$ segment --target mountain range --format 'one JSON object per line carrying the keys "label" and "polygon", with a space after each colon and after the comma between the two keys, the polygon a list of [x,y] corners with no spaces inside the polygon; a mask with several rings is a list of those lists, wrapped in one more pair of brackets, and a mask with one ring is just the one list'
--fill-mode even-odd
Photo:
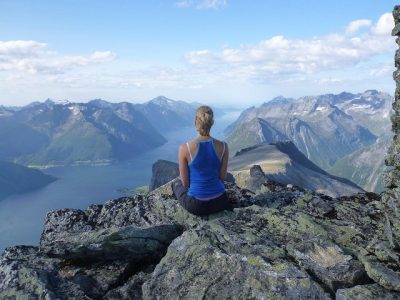
{"label": "mountain range", "polygon": [[197,104],[192,104],[181,101],[175,101],[162,96],[141,104],[134,104],[126,102],[112,103],[99,99],[92,100],[87,103],[57,102],[48,99],[44,102],[35,102],[23,107],[0,107],[0,160],[17,162],[26,165],[63,165],[108,163],[112,161],[126,159],[144,151],[157,147],[165,143],[166,139],[162,134],[169,130],[191,125],[193,117]]}
{"label": "mountain range", "polygon": [[378,175],[373,169],[384,169],[384,160],[381,155],[378,163],[379,167],[363,162],[354,165],[353,173],[358,172],[363,173],[352,177],[348,172],[340,172],[338,167],[333,167],[337,161],[359,150],[369,153],[378,147],[372,146],[380,141],[387,146],[390,142],[390,138],[382,138],[383,133],[390,132],[390,119],[392,98],[389,94],[370,89],[362,93],[354,94],[345,92],[338,94],[328,94],[317,96],[308,96],[297,99],[278,97],[257,107],[253,106],[243,111],[237,120],[226,128],[225,132],[226,140],[229,144],[231,156],[241,149],[261,143],[270,143],[287,140],[292,141],[305,156],[320,167],[337,175],[353,180],[367,190],[374,190],[380,184],[373,184],[376,180],[366,177]]}
{"label": "mountain range", "polygon": [[[23,107],[8,107],[0,106],[0,160],[9,161],[25,165],[42,167],[49,166],[91,164],[102,164],[129,158],[137,154],[164,144],[167,140],[162,134],[187,126],[193,126],[193,117],[196,109],[200,104],[173,100],[160,96],[147,102],[136,104],[127,102],[111,103],[101,99],[95,99],[86,103],[56,102],[49,99],[44,102],[34,102]],[[389,147],[391,136],[384,137],[383,133],[390,132],[390,120],[392,96],[372,89],[359,94],[345,93],[302,97],[298,99],[277,97],[257,107],[251,107],[243,111],[235,122],[226,128],[225,134],[232,156],[241,149],[262,143],[273,143],[281,141],[292,141],[305,156],[321,168],[335,175],[349,179],[366,190],[380,191],[384,188],[380,176],[385,168],[383,159],[373,154]],[[223,114],[221,110],[215,109],[215,116]],[[378,158],[366,161],[368,157]]]}

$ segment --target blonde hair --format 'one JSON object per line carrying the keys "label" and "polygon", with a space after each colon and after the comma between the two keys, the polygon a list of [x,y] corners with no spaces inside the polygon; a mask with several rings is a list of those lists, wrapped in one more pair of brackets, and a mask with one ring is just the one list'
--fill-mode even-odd
{"label": "blonde hair", "polygon": [[213,112],[210,106],[200,106],[196,111],[195,121],[195,125],[197,130],[199,134],[204,136],[209,135],[210,131],[211,128],[214,123]]}

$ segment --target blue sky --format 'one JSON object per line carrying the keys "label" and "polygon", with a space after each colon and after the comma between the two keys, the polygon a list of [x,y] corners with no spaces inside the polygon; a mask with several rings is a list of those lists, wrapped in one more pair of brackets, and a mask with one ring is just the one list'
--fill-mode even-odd
{"label": "blue sky", "polygon": [[393,20],[390,14],[396,1],[271,1],[187,0],[165,1],[157,0],[135,1],[122,0],[106,1],[80,0],[36,1],[0,0],[0,105],[22,105],[35,100],[53,99],[79,101],[101,98],[114,102],[122,101],[143,102],[160,95],[175,99],[239,107],[245,107],[265,101],[279,95],[290,97],[347,91],[360,92],[369,89],[377,89],[393,94],[394,84],[391,75],[393,71],[394,40],[390,35]]}

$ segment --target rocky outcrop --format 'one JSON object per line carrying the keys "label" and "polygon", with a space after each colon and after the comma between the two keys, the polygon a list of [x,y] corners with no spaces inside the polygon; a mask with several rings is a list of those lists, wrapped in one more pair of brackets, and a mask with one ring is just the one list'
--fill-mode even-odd
{"label": "rocky outcrop", "polygon": [[365,285],[360,285],[350,288],[343,289],[339,289],[336,294],[336,300],[355,300],[376,299],[381,299],[392,300],[399,299],[399,294],[383,288],[377,284],[367,284]]}
{"label": "rocky outcrop", "polygon": [[[5,250],[0,260],[0,299],[115,299],[110,295],[125,295],[123,299],[141,298],[141,286],[165,251],[170,241],[180,233],[180,228],[169,225],[156,233],[157,227],[149,231],[127,228],[119,229],[104,237],[98,236],[94,233],[82,237],[82,245],[78,244],[59,243],[53,247],[15,246]],[[168,233],[165,237],[159,238],[162,233]]]}
{"label": "rocky outcrop", "polygon": [[152,191],[170,181],[178,176],[179,176],[179,169],[178,164],[170,161],[164,160],[157,160],[152,166],[152,176],[151,178],[149,187],[149,191]]}
{"label": "rocky outcrop", "polygon": [[[6,248],[0,259],[0,299],[34,298],[45,299],[155,299],[246,298],[263,299],[267,298],[316,299],[351,299],[355,294],[400,299],[400,289],[397,272],[399,265],[397,253],[390,246],[390,242],[385,239],[386,221],[384,205],[378,195],[371,193],[361,193],[346,197],[335,198],[264,179],[253,183],[257,186],[256,193],[225,181],[229,198],[234,204],[234,211],[225,211],[202,217],[191,215],[181,207],[171,191],[171,181],[145,196],[138,195],[111,200],[101,205],[91,205],[86,210],[62,209],[47,213],[39,246],[16,246]],[[259,169],[256,165],[252,170],[253,177],[257,177]]]}
{"label": "rocky outcrop", "polygon": [[[392,107],[393,107],[394,113],[391,118],[392,122],[392,130],[394,134],[392,143],[388,151],[385,161],[386,165],[390,167],[389,171],[384,174],[384,180],[387,187],[387,192],[383,195],[383,200],[386,222],[386,229],[385,231],[387,239],[387,250],[391,253],[395,250],[397,261],[399,258],[398,252],[400,249],[400,169],[400,88],[400,49],[397,49],[395,56],[395,63],[396,71],[393,73],[393,77],[396,83],[396,87],[394,101]],[[397,37],[395,42],[400,46],[400,6],[395,6],[393,13],[395,24],[392,35]],[[399,281],[398,272],[397,274],[396,280]],[[394,284],[392,280],[388,278],[388,281]],[[382,280],[386,280],[386,278],[382,278]],[[399,272],[399,269],[394,270]]]}

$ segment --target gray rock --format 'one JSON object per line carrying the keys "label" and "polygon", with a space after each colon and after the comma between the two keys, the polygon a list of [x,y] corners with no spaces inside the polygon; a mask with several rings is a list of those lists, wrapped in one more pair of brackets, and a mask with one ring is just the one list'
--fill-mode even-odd
{"label": "gray rock", "polygon": [[179,168],[178,164],[170,161],[164,160],[157,160],[152,166],[152,175],[149,186],[149,191],[152,191],[170,181],[178,176],[179,176]]}
{"label": "gray rock", "polygon": [[336,300],[356,300],[375,299],[396,300],[400,299],[400,294],[386,289],[377,284],[369,284],[365,285],[358,285],[351,288],[341,289],[337,290],[336,295]]}
{"label": "gray rock", "polygon": [[103,297],[110,299],[116,295],[125,295],[127,300],[132,295],[141,295],[141,285],[153,270],[155,265],[165,253],[170,242],[176,237],[182,233],[182,227],[178,225],[162,225],[153,227],[141,229],[131,226],[120,228],[116,227],[102,230],[85,231],[79,234],[64,235],[62,240],[57,239],[40,247],[26,246],[7,247],[0,260],[0,299],[8,298],[13,299],[95,299]]}
{"label": "gray rock", "polygon": [[244,187],[256,193],[261,189],[266,180],[265,175],[262,169],[259,165],[254,165],[249,169],[250,176],[246,183]]}
{"label": "gray rock", "polygon": [[376,282],[382,286],[388,289],[395,291],[400,292],[400,273],[396,270],[389,267],[393,267],[392,265],[383,263],[374,257],[360,257],[360,259],[363,263],[366,270],[370,278],[371,278]]}
{"label": "gray rock", "polygon": [[250,228],[242,228],[229,219],[222,219],[206,223],[198,229],[188,230],[171,244],[166,255],[157,266],[150,279],[143,284],[143,299],[244,299],[248,298],[257,299],[275,298],[296,299],[330,299],[329,295],[306,273],[300,270],[297,266],[285,259],[285,251],[274,243],[265,239]]}
{"label": "gray rock", "polygon": [[89,231],[93,229],[93,227],[88,220],[88,216],[80,209],[69,209],[65,208],[49,212],[46,217],[43,230],[41,235],[40,244],[42,245],[52,241],[64,233],[80,233],[85,231]]}
{"label": "gray rock", "polygon": [[339,288],[350,287],[368,282],[368,278],[363,266],[363,264],[355,259],[350,255],[345,254],[342,249],[335,244],[322,239],[314,239],[316,240],[306,241],[293,245],[289,244],[288,249],[290,254],[304,269],[317,278],[329,288],[333,292]]}
{"label": "gray rock", "polygon": [[103,299],[107,300],[124,299],[142,299],[142,286],[144,282],[150,278],[151,273],[139,272],[130,277],[126,283],[121,286],[111,290],[104,295]]}
{"label": "gray rock", "polygon": [[[367,272],[376,281],[387,288],[399,291],[400,276],[398,264],[400,246],[400,175],[399,171],[400,165],[400,142],[399,138],[400,130],[400,81],[398,76],[400,71],[399,50],[397,50],[394,58],[396,69],[393,73],[393,78],[396,83],[396,89],[394,95],[394,101],[393,105],[394,113],[391,117],[393,136],[392,142],[385,160],[385,164],[390,167],[389,171],[384,174],[384,180],[388,190],[382,196],[382,200],[384,207],[385,216],[384,229],[384,234],[386,237],[389,251],[383,251],[386,255],[382,256],[378,261],[374,258],[365,259]],[[400,22],[400,6],[396,5],[393,10],[393,15],[395,26],[392,31],[392,35],[397,36],[396,42],[399,46],[399,40],[400,32],[399,28]],[[380,247],[378,254],[382,254],[382,250]]]}
{"label": "gray rock", "polygon": [[137,263],[147,260],[152,261],[160,259],[164,251],[171,241],[182,233],[183,227],[179,225],[160,225],[147,228],[138,228],[134,226],[118,227],[109,228],[101,230],[88,231],[78,234],[72,234],[68,236],[64,236],[62,240],[57,239],[39,248],[41,252],[53,257],[60,257],[74,263],[84,262],[85,263],[97,261],[112,261],[123,257]]}
{"label": "gray rock", "polygon": [[294,298],[329,299],[339,290],[375,281],[383,289],[380,295],[384,296],[389,289],[393,295],[397,295],[395,270],[399,267],[398,251],[391,248],[391,243],[383,239],[387,230],[387,219],[379,195],[371,193],[362,193],[347,197],[333,198],[301,189],[295,186],[289,187],[267,180],[258,194],[225,181],[229,198],[236,208],[233,212],[224,211],[204,217],[193,216],[182,208],[171,192],[171,181],[145,196],[125,197],[108,201],[103,205],[92,205],[84,210],[66,209],[50,212],[47,216],[39,247],[21,246],[7,248],[0,259],[0,298],[77,298],[81,299],[184,298],[200,297],[213,298]]}

